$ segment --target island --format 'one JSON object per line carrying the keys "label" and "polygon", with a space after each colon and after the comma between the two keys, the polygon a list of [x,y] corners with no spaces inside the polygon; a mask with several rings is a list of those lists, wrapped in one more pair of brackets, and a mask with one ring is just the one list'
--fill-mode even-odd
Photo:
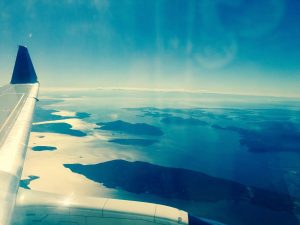
{"label": "island", "polygon": [[32,147],[32,150],[35,151],[52,151],[57,150],[57,148],[52,146],[36,146]]}
{"label": "island", "polygon": [[36,107],[35,114],[34,112],[33,118],[33,122],[39,122],[55,120],[67,119],[71,117],[69,117],[64,116],[53,114],[54,113],[59,112],[59,111],[51,109],[47,109],[39,107]]}
{"label": "island", "polygon": [[118,121],[96,123],[99,127],[94,129],[97,129],[111,131],[122,133],[138,135],[142,135],[159,136],[163,135],[163,133],[160,128],[144,123],[131,123],[120,120],[116,120]]}
{"label": "island", "polygon": [[191,116],[199,118],[199,117],[204,118],[208,118],[215,119],[219,117],[224,117],[224,115],[217,113],[216,109],[202,108],[165,108],[145,107],[140,107],[138,108],[125,108],[128,110],[133,111],[137,111],[143,114],[139,115],[139,116],[143,117],[147,116],[157,118],[161,117],[162,118],[171,117],[175,115],[173,114],[188,116],[186,117],[191,117]]}
{"label": "island", "polygon": [[20,185],[19,183],[20,187],[27,189],[31,189],[30,188],[29,186],[32,181],[40,178],[39,176],[35,176],[31,175],[30,177],[29,175],[27,179],[20,180]]}
{"label": "island", "polygon": [[184,200],[188,201],[211,202],[215,202],[225,200],[236,202],[242,201],[268,208],[275,211],[283,211],[292,212],[294,208],[294,204],[293,200],[289,195],[270,191],[254,187],[243,185],[239,183],[224,179],[211,176],[200,172],[178,168],[171,168],[138,161],[136,162],[130,162],[123,160],[113,160],[102,163],[90,165],[74,164],[64,164],[64,167],[69,169],[73,172],[83,175],[89,179],[102,184],[108,188],[121,189],[125,191],[140,194],[150,194],[159,196],[163,198]]}
{"label": "island", "polygon": [[271,152],[291,152],[300,153],[300,132],[294,123],[288,121],[280,122],[282,121],[271,122],[273,121],[268,121],[263,123],[258,123],[258,128],[254,129],[247,129],[234,126],[230,126],[224,127],[216,124],[211,126],[214,128],[220,130],[235,132],[239,134],[240,138],[240,144],[247,147],[250,152],[258,153]]}
{"label": "island", "polygon": [[76,112],[76,118],[80,119],[84,119],[90,117],[91,114],[84,112]]}
{"label": "island", "polygon": [[[39,122],[57,120],[68,119],[73,118],[84,119],[90,117],[90,114],[86,112],[77,112],[76,111],[75,116],[65,116],[54,114],[59,112],[59,110],[49,109],[44,108],[39,105],[38,107],[37,105],[33,118],[33,122]],[[49,104],[42,104],[42,106],[46,106]],[[52,102],[56,103],[56,101],[54,101]]]}
{"label": "island", "polygon": [[47,132],[54,133],[65,134],[78,137],[83,137],[87,135],[86,133],[79,130],[72,129],[72,127],[70,124],[63,122],[61,123],[52,123],[38,124],[34,124],[32,127],[32,132]]}

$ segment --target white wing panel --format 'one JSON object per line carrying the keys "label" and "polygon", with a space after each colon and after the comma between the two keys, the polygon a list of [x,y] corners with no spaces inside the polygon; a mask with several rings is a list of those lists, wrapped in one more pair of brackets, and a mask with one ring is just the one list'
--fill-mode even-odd
{"label": "white wing panel", "polygon": [[8,103],[0,105],[1,113],[5,113],[8,115],[6,119],[2,119],[0,134],[1,138],[0,149],[0,225],[4,225],[9,224],[11,219],[15,203],[15,200],[23,167],[29,137],[33,114],[37,97],[39,84],[25,84],[7,85],[10,87],[0,94],[8,96],[1,99],[4,101],[12,101],[11,105]]}
{"label": "white wing panel", "polygon": [[176,225],[180,224],[184,225],[188,224],[188,214],[185,212],[177,209],[156,204],[141,202],[111,199],[74,196],[70,198],[60,195],[21,189],[20,188],[18,195],[15,216],[14,225],[25,225],[29,224],[44,225],[51,225],[70,224],[74,223],[80,225],[94,225],[98,224],[109,225],[133,225],[152,225],[163,224]]}

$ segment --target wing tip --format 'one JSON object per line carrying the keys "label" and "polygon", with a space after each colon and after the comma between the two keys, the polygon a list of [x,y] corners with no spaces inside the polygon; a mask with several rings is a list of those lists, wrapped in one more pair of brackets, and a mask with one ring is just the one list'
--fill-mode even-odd
{"label": "wing tip", "polygon": [[36,74],[28,51],[27,46],[21,45],[18,46],[18,51],[14,68],[10,84],[21,84],[32,83],[36,83],[38,82]]}

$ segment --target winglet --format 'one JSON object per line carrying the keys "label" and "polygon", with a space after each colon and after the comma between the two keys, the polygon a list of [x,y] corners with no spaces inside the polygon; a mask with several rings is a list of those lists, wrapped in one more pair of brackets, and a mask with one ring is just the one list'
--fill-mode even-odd
{"label": "winglet", "polygon": [[31,59],[29,54],[27,48],[23,46],[19,46],[19,47],[15,64],[12,77],[11,80],[11,84],[17,84],[34,83],[38,82],[37,78]]}

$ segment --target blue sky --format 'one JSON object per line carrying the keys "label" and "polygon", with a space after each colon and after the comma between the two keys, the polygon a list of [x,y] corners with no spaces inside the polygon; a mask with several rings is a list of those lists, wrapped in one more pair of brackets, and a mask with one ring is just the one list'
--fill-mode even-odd
{"label": "blue sky", "polygon": [[26,0],[22,1],[2,0],[0,4],[0,65],[1,83],[6,83],[12,71],[18,44],[28,46],[41,83],[44,87],[53,86],[90,87],[127,87],[201,90],[215,92],[292,96],[300,96],[300,1],[296,0],[129,0]]}

